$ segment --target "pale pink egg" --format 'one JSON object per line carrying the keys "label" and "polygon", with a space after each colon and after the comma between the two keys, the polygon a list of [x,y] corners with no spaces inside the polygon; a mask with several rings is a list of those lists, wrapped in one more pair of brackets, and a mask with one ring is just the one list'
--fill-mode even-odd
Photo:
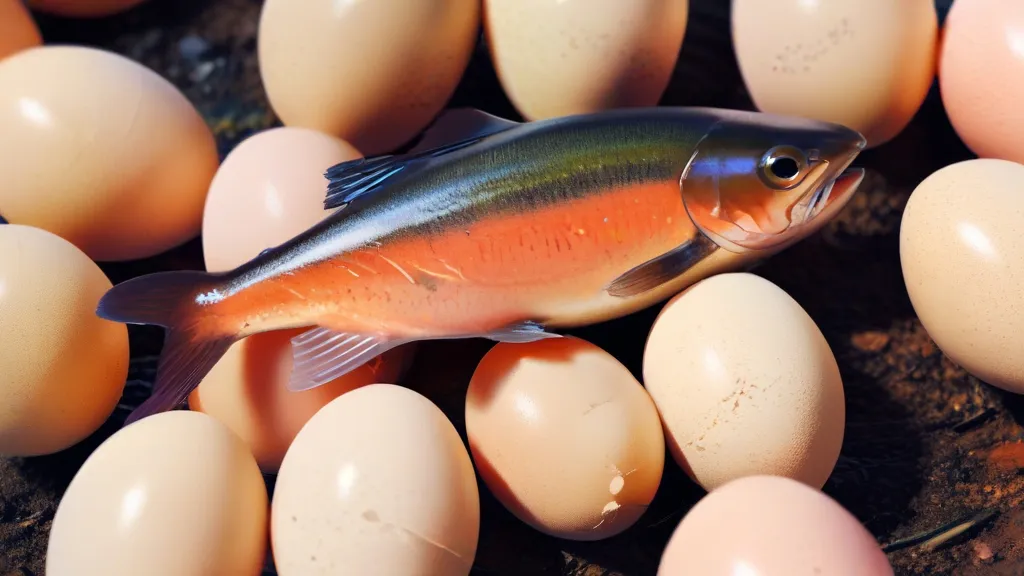
{"label": "pale pink egg", "polygon": [[255,257],[263,250],[283,243],[307,229],[331,213],[322,206],[328,185],[323,173],[334,164],[361,157],[361,153],[345,141],[313,130],[295,127],[283,127],[260,132],[243,141],[228,154],[212,181],[206,201],[202,231],[205,261],[208,271],[230,270]]}
{"label": "pale pink egg", "polygon": [[944,24],[944,37],[940,56],[939,77],[942,99],[952,125],[965,144],[978,156],[1024,162],[1024,141],[1020,138],[1024,129],[1024,114],[1020,105],[1024,97],[1024,2],[1004,0],[955,0]]}

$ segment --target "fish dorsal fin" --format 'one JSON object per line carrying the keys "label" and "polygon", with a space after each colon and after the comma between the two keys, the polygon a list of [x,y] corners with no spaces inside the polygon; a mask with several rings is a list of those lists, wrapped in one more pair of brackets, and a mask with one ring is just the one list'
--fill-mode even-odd
{"label": "fish dorsal fin", "polygon": [[344,206],[356,198],[380,188],[399,174],[406,171],[418,161],[429,160],[470,146],[493,134],[515,127],[520,123],[503,119],[475,109],[463,108],[446,111],[441,114],[423,134],[420,141],[406,153],[397,155],[385,155],[348,161],[333,166],[324,173],[329,183],[324,205],[326,211]]}
{"label": "fish dorsal fin", "polygon": [[621,275],[610,283],[606,289],[609,294],[616,297],[629,297],[641,294],[673,280],[718,248],[716,244],[702,234],[698,235],[684,244],[664,254],[637,266]]}

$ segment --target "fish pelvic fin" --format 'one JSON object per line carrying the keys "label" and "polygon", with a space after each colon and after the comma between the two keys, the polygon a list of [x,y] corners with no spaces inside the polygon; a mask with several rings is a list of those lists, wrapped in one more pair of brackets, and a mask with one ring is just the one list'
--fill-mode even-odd
{"label": "fish pelvic fin", "polygon": [[204,322],[202,306],[196,300],[218,284],[214,275],[197,271],[179,271],[152,274],[135,278],[115,286],[104,295],[97,308],[97,315],[104,319],[131,324],[150,324],[165,327],[165,339],[151,396],[129,415],[126,425],[144,417],[178,407],[198,385],[230,347],[240,336],[236,334],[222,334],[209,330],[210,323]]}
{"label": "fish pelvic fin", "polygon": [[328,184],[324,205],[326,211],[343,207],[359,197],[384,187],[400,174],[407,171],[417,163],[451,153],[470,146],[493,134],[515,127],[520,123],[499,118],[475,109],[461,108],[443,112],[423,134],[420,142],[406,153],[398,155],[385,155],[342,162],[328,169],[324,174]]}
{"label": "fish pelvic fin", "polygon": [[322,327],[313,328],[294,337],[291,342],[292,346],[293,362],[288,388],[293,391],[307,390],[327,383],[348,373],[376,357],[396,347],[419,340],[438,339],[456,339],[480,337],[500,342],[525,343],[547,338],[557,338],[562,336],[548,332],[537,322],[528,321],[511,325],[486,333],[428,337],[391,337],[384,335],[361,334],[335,331]]}

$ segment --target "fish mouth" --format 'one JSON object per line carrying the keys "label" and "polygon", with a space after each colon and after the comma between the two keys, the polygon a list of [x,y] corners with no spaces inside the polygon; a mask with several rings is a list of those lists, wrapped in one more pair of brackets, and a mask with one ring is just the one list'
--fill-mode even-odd
{"label": "fish mouth", "polygon": [[791,228],[798,226],[802,227],[819,220],[828,220],[846,205],[856,191],[866,175],[864,168],[855,168],[843,167],[836,176],[821,183],[813,189],[792,207],[790,216]]}

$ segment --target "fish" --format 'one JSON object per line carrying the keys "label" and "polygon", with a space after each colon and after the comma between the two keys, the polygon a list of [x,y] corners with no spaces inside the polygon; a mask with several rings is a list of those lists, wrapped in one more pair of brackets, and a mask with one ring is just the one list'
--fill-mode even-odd
{"label": "fish", "polygon": [[443,112],[408,151],[346,161],[325,170],[324,218],[304,232],[228,272],[168,271],[140,276],[115,285],[100,300],[95,314],[110,321],[164,327],[165,336],[152,395],[130,414],[126,423],[179,406],[235,341],[265,331],[307,328],[291,340],[292,368],[287,386],[292,391],[308,390],[339,377],[394,347],[421,340],[476,338],[515,343],[562,337],[557,331],[611,320],[662,302],[705,277],[754,265],[820,229],[851,199],[865,173],[850,166],[866,144],[861,133],[839,124],[742,110],[660,106],[618,109],[520,123],[466,107]]}

